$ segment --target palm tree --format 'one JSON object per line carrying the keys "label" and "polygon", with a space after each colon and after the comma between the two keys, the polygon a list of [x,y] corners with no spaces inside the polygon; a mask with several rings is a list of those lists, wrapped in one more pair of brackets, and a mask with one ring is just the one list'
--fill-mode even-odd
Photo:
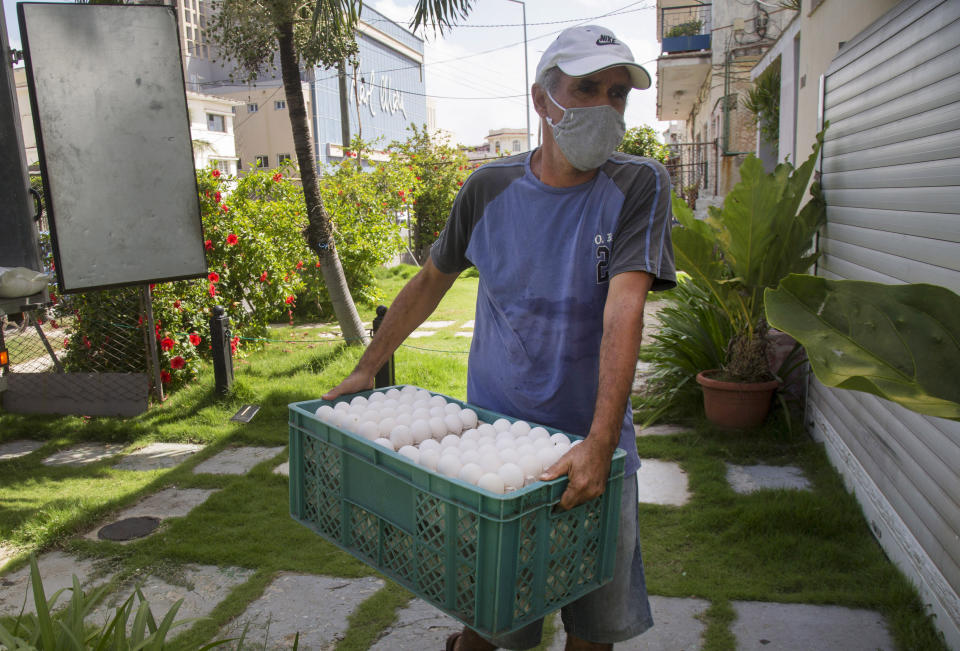
{"label": "palm tree", "polygon": [[[351,343],[367,343],[367,338],[348,287],[334,241],[330,219],[320,196],[315,155],[309,133],[307,115],[300,77],[300,65],[332,68],[355,57],[357,50],[355,30],[361,4],[356,0],[216,0],[216,14],[211,31],[223,54],[237,64],[253,80],[262,69],[274,65],[275,52],[278,56],[309,223],[304,232],[308,245],[318,256],[323,276],[344,338]],[[455,18],[467,15],[472,0],[418,0],[412,28],[429,24],[442,32]]]}

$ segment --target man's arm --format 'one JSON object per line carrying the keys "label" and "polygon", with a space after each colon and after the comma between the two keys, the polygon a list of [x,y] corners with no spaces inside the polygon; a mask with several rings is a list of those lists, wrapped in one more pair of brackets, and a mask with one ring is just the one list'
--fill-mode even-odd
{"label": "man's arm", "polygon": [[641,338],[645,299],[654,279],[654,275],[641,271],[632,271],[619,274],[611,278],[603,316],[603,332],[600,349],[598,390],[593,419],[588,437],[581,444],[574,447],[541,475],[541,479],[550,480],[565,474],[569,474],[569,484],[559,503],[561,509],[569,509],[602,494],[606,485],[612,456],[619,442],[624,412],[633,382]]}
{"label": "man's arm", "polygon": [[371,389],[377,372],[412,331],[430,315],[459,275],[440,272],[429,258],[420,270],[404,287],[392,303],[374,338],[349,376],[322,397],[326,400],[331,400],[341,395]]}

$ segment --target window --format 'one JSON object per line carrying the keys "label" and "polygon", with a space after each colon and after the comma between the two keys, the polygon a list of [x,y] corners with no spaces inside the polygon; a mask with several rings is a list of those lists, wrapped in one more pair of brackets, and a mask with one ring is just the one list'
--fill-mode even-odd
{"label": "window", "polygon": [[231,175],[230,162],[226,160],[211,159],[209,163],[213,164],[222,174]]}
{"label": "window", "polygon": [[248,103],[247,106],[248,113],[253,113],[258,111],[258,104],[256,103]]}
{"label": "window", "polygon": [[500,141],[496,141],[495,146],[495,153],[499,154],[501,151],[501,146]]}
{"label": "window", "polygon": [[519,152],[520,150],[520,141],[515,139],[512,143],[512,148],[513,152]]}
{"label": "window", "polygon": [[286,162],[290,161],[291,158],[289,154],[287,154],[281,153],[277,155],[277,162],[278,166]]}
{"label": "window", "polygon": [[269,167],[269,157],[266,155],[257,155],[256,158],[256,165],[261,168],[265,168]]}
{"label": "window", "polygon": [[208,58],[208,47],[207,45],[203,45],[202,47],[203,55],[204,58]]}
{"label": "window", "polygon": [[275,108],[275,110],[284,110],[287,108],[286,105],[286,101],[284,100],[277,100],[274,102]]}
{"label": "window", "polygon": [[186,29],[186,33],[187,39],[193,39],[193,31],[191,27],[187,25]]}
{"label": "window", "polygon": [[232,109],[231,110],[234,115],[237,113],[237,108],[238,107],[234,106],[230,108]]}
{"label": "window", "polygon": [[212,114],[207,114],[207,125],[209,131],[226,132],[224,116]]}

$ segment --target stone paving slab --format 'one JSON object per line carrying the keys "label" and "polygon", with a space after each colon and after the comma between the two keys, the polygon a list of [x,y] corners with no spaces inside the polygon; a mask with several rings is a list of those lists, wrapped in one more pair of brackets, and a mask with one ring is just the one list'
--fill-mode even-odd
{"label": "stone paving slab", "polygon": [[432,336],[436,334],[435,331],[420,331],[418,330],[410,333],[409,338],[422,338]]}
{"label": "stone paving slab", "polygon": [[445,328],[450,326],[456,323],[455,321],[429,321],[424,321],[422,325],[427,328]]}
{"label": "stone paving slab", "polygon": [[736,493],[747,494],[760,490],[778,489],[811,490],[812,487],[800,468],[792,466],[780,466],[758,465],[747,466],[737,465],[727,463],[726,479]]}
{"label": "stone paving slab", "polygon": [[[243,568],[202,565],[184,565],[182,579],[175,584],[156,576],[151,576],[130,581],[121,589],[106,597],[86,620],[90,624],[101,626],[115,614],[117,607],[133,594],[138,586],[149,604],[151,612],[158,624],[176,601],[184,599],[175,616],[174,621],[205,617],[222,601],[227,597],[230,591],[247,580],[255,571]],[[175,628],[171,638],[190,626]],[[128,624],[128,629],[133,625],[132,616]]]}
{"label": "stone paving slab", "polygon": [[123,510],[107,522],[102,523],[83,537],[94,541],[99,540],[97,533],[101,527],[111,523],[128,518],[149,516],[164,519],[175,517],[184,517],[194,508],[205,502],[217,489],[198,489],[194,488],[180,489],[173,486],[145,498],[136,504]]}
{"label": "stone paving slab", "polygon": [[113,467],[118,470],[147,471],[174,467],[185,461],[194,454],[203,449],[203,445],[173,443],[151,443],[127,455]]}
{"label": "stone paving slab", "polygon": [[276,456],[284,450],[285,446],[277,447],[250,447],[232,448],[224,450],[213,457],[198,464],[193,470],[194,474],[233,474],[238,475],[245,474],[260,463]]}
{"label": "stone paving slab", "polygon": [[[699,618],[709,607],[711,603],[705,600],[651,596],[649,598],[655,625],[640,636],[615,644],[616,651],[699,651],[702,647],[702,637],[705,626]],[[563,651],[566,637],[559,613],[557,613],[554,627],[556,632],[547,651]]]}
{"label": "stone paving slab", "polygon": [[874,611],[833,606],[760,602],[735,602],[731,602],[738,617],[730,628],[737,640],[737,651],[893,651],[895,646],[886,626],[883,616]]}
{"label": "stone paving slab", "polygon": [[635,430],[636,436],[669,436],[687,433],[691,431],[689,428],[683,426],[670,424],[661,424],[643,428],[635,424]]}
{"label": "stone paving slab", "polygon": [[81,466],[91,464],[119,454],[126,447],[121,444],[105,444],[85,443],[62,450],[44,459],[42,463],[48,466]]}
{"label": "stone paving slab", "polygon": [[641,459],[641,467],[637,474],[638,490],[638,502],[655,504],[681,506],[687,503],[691,496],[689,491],[687,475],[677,463],[663,461],[655,459]]}
{"label": "stone paving slab", "polygon": [[289,477],[289,461],[287,461],[274,468],[273,473],[284,476]]}
{"label": "stone paving slab", "polygon": [[475,321],[474,320],[470,320],[466,322],[461,326],[461,327],[465,329],[473,329],[475,325]]}
{"label": "stone paving slab", "polygon": [[46,442],[31,440],[16,440],[0,444],[0,462],[9,460],[27,455],[43,446]]}
{"label": "stone paving slab", "polygon": [[284,649],[292,647],[296,635],[299,631],[299,648],[306,650],[332,649],[335,642],[342,638],[348,627],[347,618],[361,603],[383,587],[384,581],[371,577],[348,579],[285,572],[279,574],[267,587],[262,596],[250,604],[245,612],[221,631],[220,638],[235,637],[248,625],[246,640],[260,649]]}
{"label": "stone paving slab", "polygon": [[0,568],[2,568],[13,558],[17,555],[19,550],[13,546],[5,543],[0,543]]}
{"label": "stone paving slab", "polygon": [[473,334],[473,332],[457,332],[456,331],[455,336],[460,337],[472,338]]}
{"label": "stone paving slab", "polygon": [[447,637],[452,633],[462,630],[462,624],[421,599],[413,599],[406,607],[398,611],[397,620],[374,645],[370,647],[370,651],[418,651],[422,649],[437,650],[443,649]]}
{"label": "stone paving slab", "polygon": [[[45,596],[49,600],[57,590],[72,587],[72,578],[75,574],[80,580],[85,591],[106,583],[110,578],[109,574],[90,580],[95,571],[95,561],[91,559],[82,559],[60,552],[50,552],[39,557],[37,561]],[[26,598],[24,613],[36,613],[30,577],[30,565],[25,565],[15,572],[0,578],[0,615],[16,616],[24,605],[24,599]],[[58,600],[58,605],[65,605],[69,599],[71,590],[67,590]]]}

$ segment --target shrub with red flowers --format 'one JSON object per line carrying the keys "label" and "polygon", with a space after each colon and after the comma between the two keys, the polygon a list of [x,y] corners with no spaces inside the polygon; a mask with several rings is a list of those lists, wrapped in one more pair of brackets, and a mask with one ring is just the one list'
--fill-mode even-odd
{"label": "shrub with red flowers", "polygon": [[466,156],[437,133],[431,134],[424,124],[421,128],[412,123],[408,129],[412,135],[404,142],[395,142],[391,144],[392,153],[399,163],[408,167],[415,175],[417,182],[412,195],[406,198],[413,206],[414,218],[412,240],[413,252],[421,264],[425,259],[430,247],[444,227],[458,191],[473,169]]}

